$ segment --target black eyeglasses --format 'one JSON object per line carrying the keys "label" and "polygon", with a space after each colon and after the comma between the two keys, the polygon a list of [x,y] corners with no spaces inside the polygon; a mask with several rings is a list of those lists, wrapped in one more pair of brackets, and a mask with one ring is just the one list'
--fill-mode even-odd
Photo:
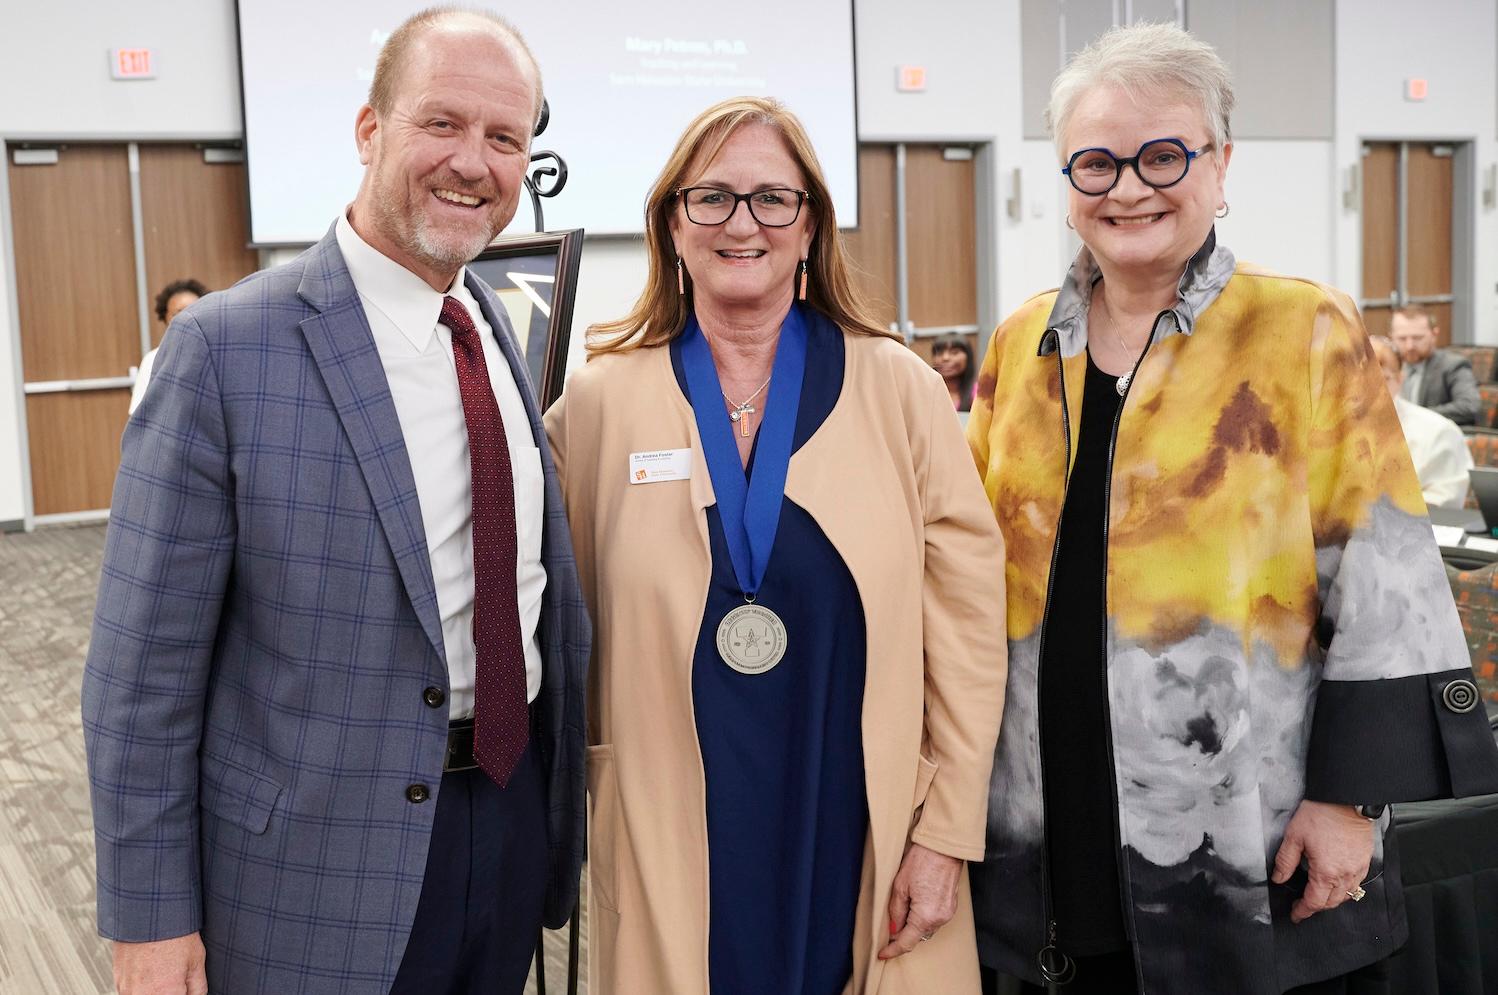
{"label": "black eyeglasses", "polygon": [[1195,150],[1189,150],[1182,141],[1172,138],[1163,138],[1145,142],[1134,156],[1126,158],[1117,157],[1107,148],[1087,148],[1074,153],[1061,171],[1077,191],[1088,196],[1100,196],[1109,192],[1118,182],[1125,166],[1132,167],[1142,182],[1155,189],[1167,188],[1180,182],[1187,174],[1191,161],[1214,147],[1209,143]]}
{"label": "black eyeglasses", "polygon": [[738,193],[711,186],[679,188],[675,193],[682,198],[688,220],[696,225],[713,226],[725,224],[732,216],[740,202],[746,203],[752,218],[762,226],[779,228],[789,226],[797,220],[803,203],[811,196],[807,191],[788,188],[770,188],[747,193]]}

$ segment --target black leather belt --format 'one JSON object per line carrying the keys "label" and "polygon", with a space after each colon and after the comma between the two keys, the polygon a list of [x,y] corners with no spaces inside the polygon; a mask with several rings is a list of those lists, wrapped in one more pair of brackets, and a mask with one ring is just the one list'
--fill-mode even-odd
{"label": "black leather belt", "polygon": [[470,770],[477,767],[474,751],[474,720],[469,718],[450,722],[443,769],[445,773]]}
{"label": "black leather belt", "polygon": [[[475,729],[474,718],[450,721],[443,769],[444,773],[465,771],[477,768],[477,763],[474,752]],[[536,728],[536,704],[531,703],[528,714],[531,735]]]}

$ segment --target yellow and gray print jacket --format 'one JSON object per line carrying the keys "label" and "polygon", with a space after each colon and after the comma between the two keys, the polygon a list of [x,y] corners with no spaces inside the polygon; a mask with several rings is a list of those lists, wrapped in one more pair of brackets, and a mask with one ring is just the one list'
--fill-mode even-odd
{"label": "yellow and gray print jacket", "polygon": [[[1115,422],[1107,502],[1105,670],[1125,914],[1143,991],[1149,995],[1278,994],[1288,987],[1345,973],[1395,950],[1407,932],[1387,814],[1379,821],[1366,897],[1292,926],[1288,912],[1305,877],[1277,886],[1268,880],[1287,823],[1301,800],[1376,804],[1498,791],[1498,756],[1478,698],[1453,599],[1395,411],[1353,302],[1333,288],[1239,264],[1212,236],[1186,267],[1174,307],[1160,313]],[[1037,958],[1051,939],[1043,873],[1045,839],[1037,687],[1043,617],[1092,619],[1092,607],[1047,603],[1053,551],[1081,419],[1089,301],[1099,270],[1084,248],[1062,289],[1032,298],[996,330],[983,363],[967,434],[1006,543],[1008,687],[990,794],[986,861],[971,874],[983,963],[1039,983]]]}

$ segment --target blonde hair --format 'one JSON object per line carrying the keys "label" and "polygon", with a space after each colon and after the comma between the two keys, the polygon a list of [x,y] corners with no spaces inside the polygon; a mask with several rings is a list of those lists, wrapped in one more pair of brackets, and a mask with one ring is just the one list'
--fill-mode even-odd
{"label": "blonde hair", "polygon": [[1401,355],[1397,347],[1389,337],[1382,335],[1369,335],[1369,342],[1380,365],[1397,375],[1402,370],[1402,362]]}
{"label": "blonde hair", "polygon": [[1137,100],[1174,98],[1197,102],[1218,151],[1232,142],[1230,119],[1235,102],[1230,70],[1214,48],[1172,23],[1142,23],[1111,29],[1075,55],[1053,81],[1045,118],[1062,161],[1068,157],[1063,144],[1071,115],[1083,96],[1099,86],[1113,85]]}
{"label": "blonde hair", "polygon": [[687,126],[645,200],[645,242],[648,260],[647,285],[630,311],[620,319],[589,326],[589,357],[664,344],[681,335],[692,307],[691,276],[684,274],[685,293],[678,292],[675,252],[668,221],[677,204],[677,195],[694,163],[710,163],[737,128],[747,124],[765,124],[777,130],[804,176],[808,195],[804,208],[816,225],[807,258],[807,304],[851,334],[899,338],[880,326],[854,292],[848,259],[837,226],[831,197],[811,142],[796,116],[773,98],[738,97],[719,102],[703,112]]}

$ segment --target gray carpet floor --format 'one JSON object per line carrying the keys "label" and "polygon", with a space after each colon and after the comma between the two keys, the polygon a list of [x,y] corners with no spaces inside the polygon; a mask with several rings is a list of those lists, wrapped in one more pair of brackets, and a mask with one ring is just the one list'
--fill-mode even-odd
{"label": "gray carpet floor", "polygon": [[[97,936],[94,924],[94,848],[79,709],[80,685],[105,534],[101,525],[0,536],[0,992],[4,995],[103,995],[113,991],[108,944]],[[566,991],[567,934],[546,935],[545,970],[548,994]],[[527,991],[536,992],[534,975]]]}

